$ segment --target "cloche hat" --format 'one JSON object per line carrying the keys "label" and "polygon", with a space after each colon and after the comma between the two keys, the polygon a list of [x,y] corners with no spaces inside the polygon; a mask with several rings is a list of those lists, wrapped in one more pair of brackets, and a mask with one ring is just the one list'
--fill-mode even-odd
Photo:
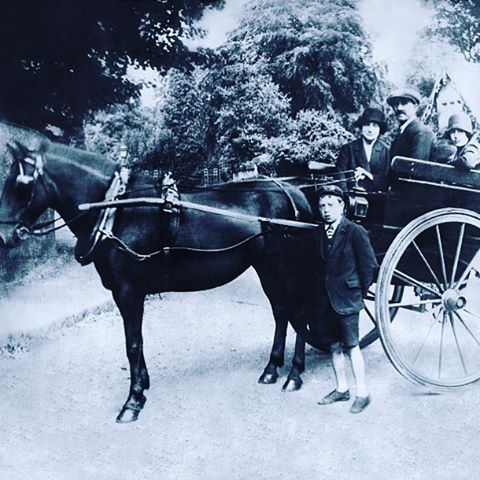
{"label": "cloche hat", "polygon": [[396,100],[401,99],[406,99],[412,102],[417,105],[420,104],[421,99],[421,95],[419,91],[413,87],[409,86],[398,89],[394,91],[389,95],[387,99],[387,103],[392,107]]}
{"label": "cloche hat", "polygon": [[355,124],[357,127],[361,127],[366,124],[373,122],[378,124],[380,128],[380,134],[384,133],[387,129],[384,113],[380,109],[373,107],[368,107],[362,113],[357,120]]}
{"label": "cloche hat", "polygon": [[469,135],[469,138],[473,133],[472,121],[469,116],[465,113],[461,112],[461,113],[452,114],[448,120],[448,124],[447,128],[445,132],[445,136],[448,136],[453,129],[457,129],[463,131]]}

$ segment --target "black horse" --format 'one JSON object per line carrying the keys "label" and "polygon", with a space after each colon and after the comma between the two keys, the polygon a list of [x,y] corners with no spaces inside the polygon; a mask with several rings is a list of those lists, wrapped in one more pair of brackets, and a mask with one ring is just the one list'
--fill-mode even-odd
{"label": "black horse", "polygon": [[[311,312],[312,241],[311,232],[274,225],[268,222],[253,221],[187,209],[168,208],[150,205],[116,210],[115,218],[102,216],[104,211],[80,212],[78,206],[86,202],[103,201],[118,177],[118,165],[101,156],[44,140],[33,152],[17,142],[9,148],[13,160],[0,202],[0,239],[7,248],[18,244],[22,232],[31,228],[45,209],[52,208],[58,212],[77,237],[76,256],[82,263],[93,261],[105,287],[111,291],[124,321],[127,354],[130,365],[131,381],[128,397],[117,418],[118,423],[136,420],[146,400],[144,390],[149,388],[149,378],[143,352],[142,324],[144,301],[147,294],[168,291],[196,291],[220,286],[234,279],[252,265],[256,271],[273,310],[276,328],[270,359],[258,382],[274,383],[278,377],[277,368],[283,365],[287,325],[289,321],[298,333],[294,358],[284,389],[299,389],[302,381],[300,375],[304,369],[304,338],[311,344],[318,346],[307,327]],[[312,212],[308,202],[300,190],[277,181],[259,180],[226,183],[207,190],[182,195],[182,200],[218,207],[254,216],[312,221]],[[161,188],[148,176],[137,174],[129,179],[123,199],[161,195]],[[105,225],[110,222],[112,228],[105,233]],[[103,225],[104,234],[100,235],[99,225]]]}

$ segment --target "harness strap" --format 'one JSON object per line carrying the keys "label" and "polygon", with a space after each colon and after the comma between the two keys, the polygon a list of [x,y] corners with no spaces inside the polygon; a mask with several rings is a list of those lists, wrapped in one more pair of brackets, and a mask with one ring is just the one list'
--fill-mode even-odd
{"label": "harness strap", "polygon": [[[79,253],[76,256],[78,261],[83,265],[88,264],[91,260],[94,252],[100,241],[111,235],[115,219],[117,208],[115,207],[108,207],[103,210],[99,216],[90,237],[90,246],[85,254]],[[120,171],[116,171],[110,186],[105,194],[105,201],[113,201],[125,193],[128,181],[128,169],[122,167]]]}
{"label": "harness strap", "polygon": [[278,179],[272,178],[271,181],[280,188],[287,197],[294,211],[295,220],[299,220],[300,218],[300,213],[290,192],[286,189],[284,184],[280,181]]}
{"label": "harness strap", "polygon": [[[141,254],[137,252],[130,247],[118,237],[111,232],[106,231],[102,231],[105,237],[115,242],[118,248],[126,253],[136,260],[139,261],[144,261],[161,254],[167,255],[173,251],[185,251],[203,253],[220,253],[229,251],[241,246],[253,240],[264,236],[278,233],[278,230],[272,230],[268,231],[263,231],[252,235],[235,244],[226,247],[213,249],[203,249],[191,247],[183,247],[167,246],[153,252],[146,254]],[[283,231],[292,229],[292,227],[284,227]],[[299,232],[296,228],[295,232]]]}

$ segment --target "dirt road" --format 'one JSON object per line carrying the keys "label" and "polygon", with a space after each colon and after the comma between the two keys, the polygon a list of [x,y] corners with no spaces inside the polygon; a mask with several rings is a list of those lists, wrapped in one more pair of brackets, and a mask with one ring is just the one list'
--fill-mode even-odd
{"label": "dirt road", "polygon": [[[90,317],[72,327],[59,331],[26,352],[0,357],[0,409],[2,416],[0,442],[0,475],[11,480],[106,480],[159,479],[163,480],[232,479],[236,480],[357,479],[471,479],[478,477],[478,420],[480,408],[478,388],[452,395],[427,395],[401,378],[390,365],[378,343],[364,350],[374,403],[361,415],[349,415],[347,404],[320,407],[315,402],[334,385],[328,358],[308,348],[304,389],[294,393],[281,392],[282,377],[276,386],[257,385],[257,379],[267,361],[273,330],[272,316],[254,278],[249,273],[225,288],[199,293],[165,295],[163,301],[154,296],[147,304],[144,330],[146,357],[152,383],[147,402],[138,422],[125,425],[115,424],[115,418],[128,393],[128,376],[121,319],[115,311]],[[291,355],[293,335],[289,341]]]}

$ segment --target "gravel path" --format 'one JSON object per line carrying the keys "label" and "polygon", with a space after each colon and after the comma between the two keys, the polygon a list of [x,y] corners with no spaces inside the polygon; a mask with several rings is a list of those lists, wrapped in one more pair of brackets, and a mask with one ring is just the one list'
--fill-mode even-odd
{"label": "gravel path", "polygon": [[[267,361],[273,330],[273,320],[265,298],[259,293],[257,280],[248,272],[230,286],[211,291],[151,298],[147,303],[144,328],[146,358],[152,383],[147,402],[138,422],[125,425],[115,424],[115,418],[128,393],[128,376],[121,319],[115,311],[94,315],[68,328],[57,331],[25,352],[0,356],[0,410],[2,414],[2,434],[0,438],[0,472],[10,480],[105,480],[160,479],[164,480],[231,479],[235,480],[358,479],[471,479],[478,477],[478,388],[452,395],[427,395],[402,379],[390,366],[378,342],[365,350],[365,354],[373,398],[371,406],[361,415],[348,414],[348,404],[320,407],[315,402],[334,385],[329,358],[307,348],[307,369],[302,390],[294,393],[281,392],[284,375],[276,386],[257,385],[257,379]],[[293,335],[289,335],[289,357],[293,348]]]}

